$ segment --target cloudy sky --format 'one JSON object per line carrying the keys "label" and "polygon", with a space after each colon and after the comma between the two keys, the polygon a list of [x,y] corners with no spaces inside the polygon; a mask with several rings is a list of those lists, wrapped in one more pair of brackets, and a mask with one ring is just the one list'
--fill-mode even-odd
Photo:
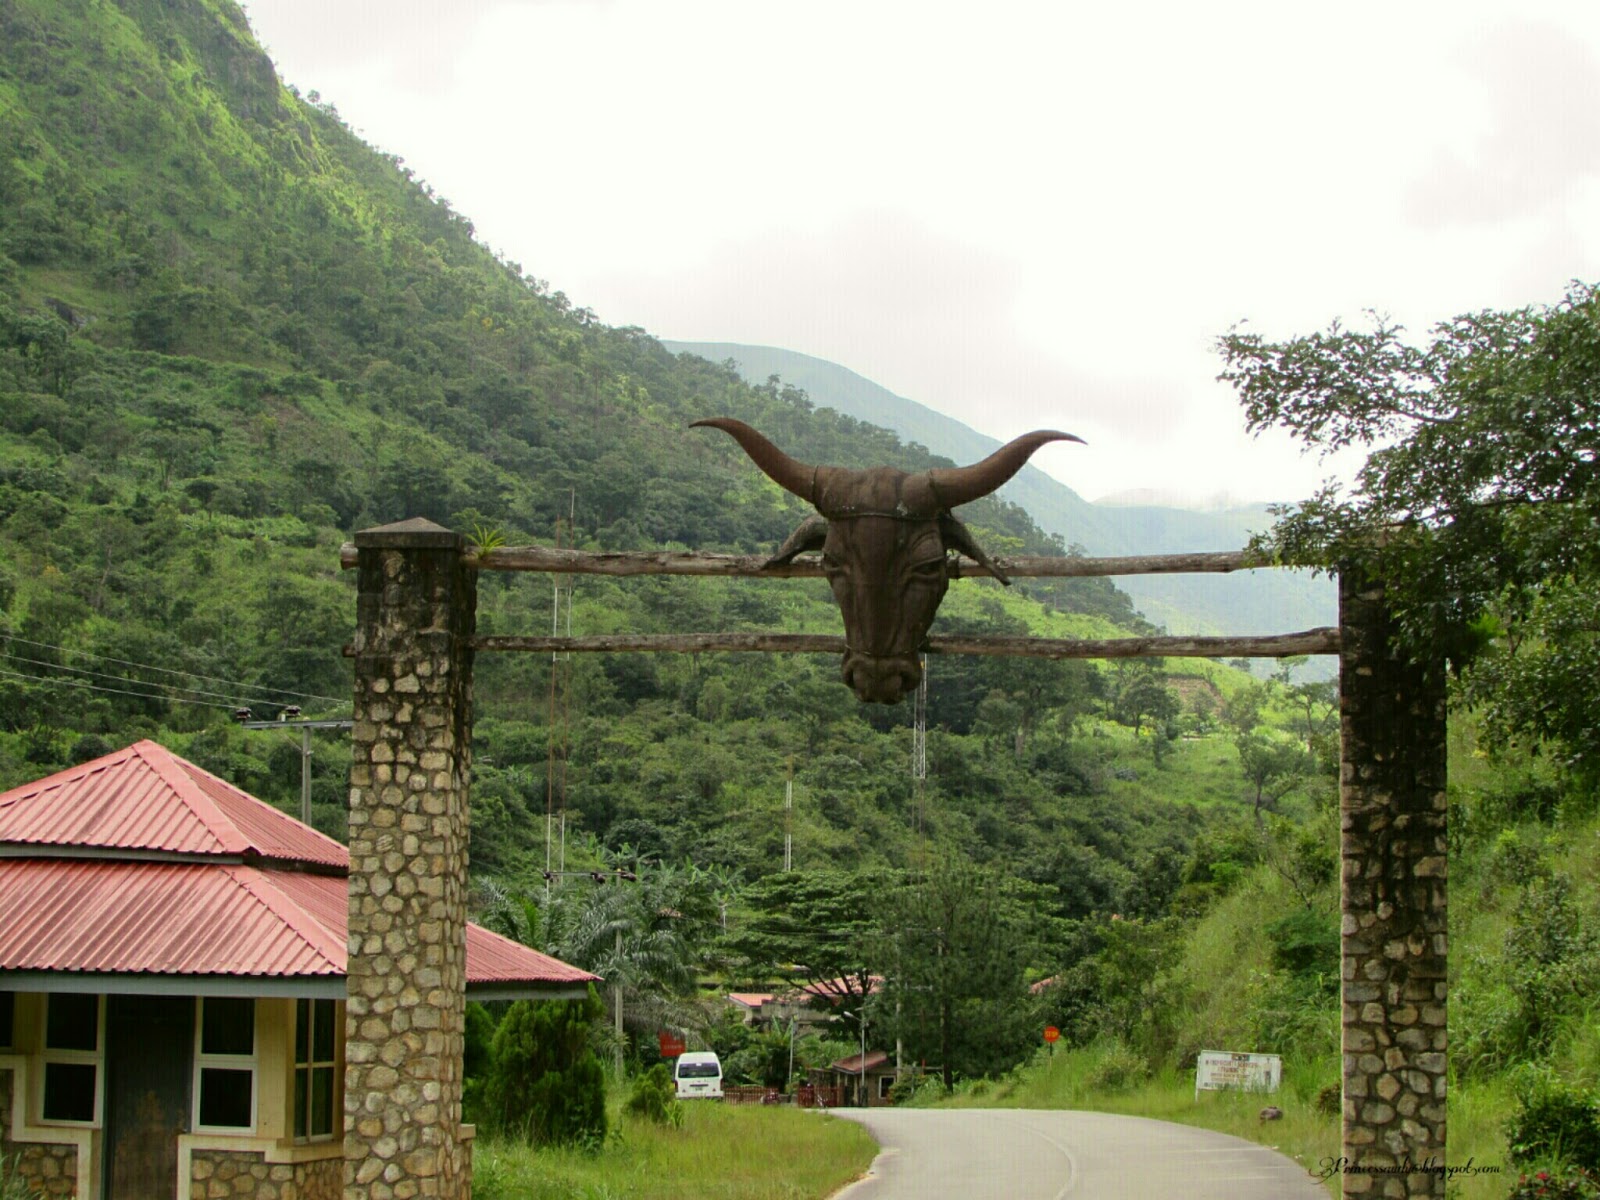
{"label": "cloudy sky", "polygon": [[1380,309],[1418,334],[1459,311],[1559,301],[1570,279],[1600,279],[1600,3],[1566,3],[1114,4],[814,0],[247,0],[246,13],[286,80],[332,104],[369,142],[400,157],[474,223],[482,240],[611,325],[637,325],[662,338],[775,345],[831,360],[999,438],[1049,426],[1082,434],[1090,446],[1048,446],[1034,461],[1090,499],[1134,489],[1246,498],[1295,498],[1352,464],[1304,457],[1281,436],[1247,437],[1233,394],[1218,382],[1214,339],[1237,322],[1282,337]]}

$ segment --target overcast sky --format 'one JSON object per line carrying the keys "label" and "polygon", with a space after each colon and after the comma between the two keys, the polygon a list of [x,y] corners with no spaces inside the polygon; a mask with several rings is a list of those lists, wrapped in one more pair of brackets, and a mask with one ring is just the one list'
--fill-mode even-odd
{"label": "overcast sky", "polygon": [[1045,447],[1034,462],[1091,499],[1135,488],[1254,499],[1298,498],[1341,465],[1303,456],[1281,436],[1247,437],[1234,395],[1218,382],[1214,338],[1242,319],[1269,336],[1291,336],[1378,308],[1421,336],[1436,321],[1470,310],[1559,301],[1571,279],[1600,279],[1600,3],[1146,4],[637,0],[248,0],[250,22],[287,81],[330,102],[371,144],[397,155],[474,223],[482,240],[611,325],[637,325],[662,338],[774,345],[831,360],[1000,439],[1045,426],[1080,433],[1091,445]]}

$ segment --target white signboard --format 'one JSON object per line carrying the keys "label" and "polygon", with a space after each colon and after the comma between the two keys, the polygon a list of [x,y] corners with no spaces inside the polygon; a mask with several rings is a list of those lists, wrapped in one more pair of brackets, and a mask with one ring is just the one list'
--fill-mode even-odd
{"label": "white signboard", "polygon": [[1203,1090],[1217,1090],[1230,1089],[1252,1091],[1275,1092],[1281,1083],[1281,1057],[1277,1055],[1210,1051],[1201,1051],[1198,1056],[1196,1068],[1196,1096]]}

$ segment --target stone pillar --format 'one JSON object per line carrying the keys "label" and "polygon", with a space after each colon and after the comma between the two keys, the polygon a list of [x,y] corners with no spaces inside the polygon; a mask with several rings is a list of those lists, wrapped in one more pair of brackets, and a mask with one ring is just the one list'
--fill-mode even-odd
{"label": "stone pillar", "polygon": [[348,1200],[409,1200],[414,1197],[469,1198],[471,1160],[461,1141],[472,653],[469,643],[475,623],[475,572],[462,564],[462,537],[421,519],[357,533],[359,591],[354,653],[354,716],[349,819],[348,964],[343,1195]]}
{"label": "stone pillar", "polygon": [[1446,1062],[1446,731],[1444,666],[1441,662],[1412,663],[1402,649],[1380,586],[1347,569],[1340,577],[1343,1144],[1344,1196],[1444,1197]]}

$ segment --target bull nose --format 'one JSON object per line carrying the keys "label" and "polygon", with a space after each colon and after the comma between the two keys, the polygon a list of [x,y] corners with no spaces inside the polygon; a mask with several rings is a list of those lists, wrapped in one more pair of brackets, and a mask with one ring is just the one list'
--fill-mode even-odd
{"label": "bull nose", "polygon": [[914,659],[878,658],[852,658],[844,664],[842,672],[844,681],[862,702],[889,704],[897,703],[920,682],[920,668]]}

